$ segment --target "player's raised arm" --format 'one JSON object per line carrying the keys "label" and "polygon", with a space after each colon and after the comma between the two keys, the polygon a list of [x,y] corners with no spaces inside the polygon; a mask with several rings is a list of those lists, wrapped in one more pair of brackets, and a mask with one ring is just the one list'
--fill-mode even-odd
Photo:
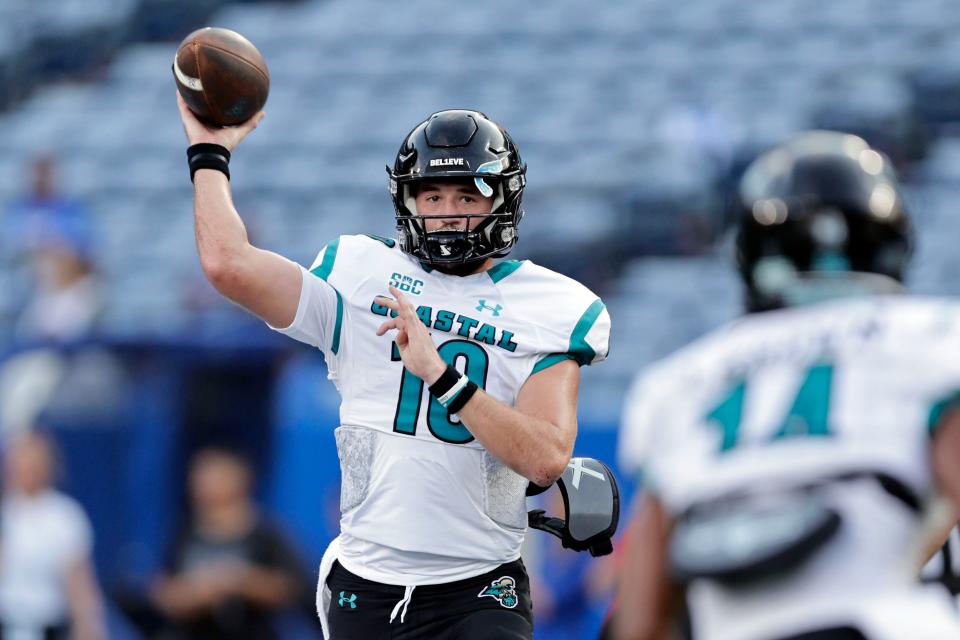
{"label": "player's raised arm", "polygon": [[[202,267],[207,278],[221,294],[276,327],[285,327],[292,323],[296,314],[302,285],[300,269],[295,263],[275,253],[260,249],[250,244],[244,224],[233,204],[229,181],[226,174],[214,168],[200,168],[194,175],[195,195],[194,206],[196,241]],[[264,115],[262,111],[240,126],[228,128],[211,128],[199,121],[178,93],[177,98],[181,117],[189,144],[217,144],[231,152],[259,123]]]}

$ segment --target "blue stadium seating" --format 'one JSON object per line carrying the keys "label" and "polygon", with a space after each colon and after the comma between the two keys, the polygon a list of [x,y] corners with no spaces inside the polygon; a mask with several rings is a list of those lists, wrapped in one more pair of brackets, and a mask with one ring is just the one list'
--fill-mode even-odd
{"label": "blue stadium seating", "polygon": [[[431,0],[410,4],[328,1],[226,5],[209,23],[239,29],[261,48],[271,68],[272,90],[264,123],[234,156],[236,202],[259,243],[307,264],[328,240],[340,233],[367,231],[390,235],[393,226],[384,170],[404,133],[432,109],[465,106],[486,110],[513,132],[531,169],[519,253],[588,274],[602,258],[697,250],[678,234],[690,219],[714,234],[719,228],[717,183],[742,149],[758,149],[802,128],[818,125],[858,129],[895,155],[917,161],[918,124],[941,128],[960,118],[943,97],[953,84],[960,16],[948,0],[929,0],[909,6],[884,0],[822,3],[812,12],[806,1],[690,0],[679,13],[668,0],[609,2],[602,10],[571,0],[530,7],[502,0],[472,6]],[[88,201],[102,231],[102,266],[109,296],[104,326],[120,334],[178,332],[196,311],[181,304],[201,278],[193,248],[190,194],[169,72],[174,42],[124,46],[100,82],[47,85],[0,119],[0,203],[10,201],[23,185],[23,166],[33,152],[50,149],[61,154],[63,188]],[[628,263],[615,283],[606,285],[616,324],[611,364],[586,375],[593,389],[735,314],[736,282],[730,277],[714,281],[727,262],[721,248],[713,258],[644,260]],[[960,144],[946,137],[930,147],[930,160],[913,171],[917,209],[924,209],[915,279],[920,291],[951,293],[956,286],[945,275],[957,266],[944,228],[949,227],[950,187],[960,180],[953,167]],[[0,8],[16,31],[0,39],[0,62],[19,46],[15,33],[86,33],[132,20],[130,13],[150,4],[124,0],[121,11],[107,12],[108,3],[37,3],[25,14],[5,0]],[[0,288],[0,320],[12,301]]]}

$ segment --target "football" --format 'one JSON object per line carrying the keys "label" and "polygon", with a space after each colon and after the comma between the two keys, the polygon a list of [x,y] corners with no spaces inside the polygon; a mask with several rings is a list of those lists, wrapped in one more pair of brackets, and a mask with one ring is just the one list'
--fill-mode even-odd
{"label": "football", "polygon": [[173,72],[179,92],[192,112],[204,123],[216,126],[231,126],[243,123],[261,110],[267,99],[270,81],[268,68],[262,55],[250,41],[238,33],[229,29],[208,27],[195,31],[187,36],[178,47],[173,64]]}

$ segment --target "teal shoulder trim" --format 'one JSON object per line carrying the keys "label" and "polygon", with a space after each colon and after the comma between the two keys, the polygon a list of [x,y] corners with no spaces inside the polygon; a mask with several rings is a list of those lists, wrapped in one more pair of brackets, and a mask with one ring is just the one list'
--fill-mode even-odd
{"label": "teal shoulder trim", "polygon": [[342,326],[344,311],[343,299],[340,293],[335,288],[337,302],[335,326],[331,342],[331,352],[335,355],[339,353]]}
{"label": "teal shoulder trim", "polygon": [[927,427],[930,434],[934,433],[942,418],[946,415],[949,410],[956,409],[960,409],[960,390],[937,402],[932,406],[929,414]]}
{"label": "teal shoulder trim", "polygon": [[310,272],[326,281],[329,277],[333,269],[338,249],[339,242],[339,238],[327,245],[325,250],[323,259],[319,265]]}
{"label": "teal shoulder trim", "polygon": [[540,359],[534,366],[530,375],[533,375],[554,365],[567,360],[577,360],[574,355],[567,353],[554,353],[546,356]]}
{"label": "teal shoulder trim", "polygon": [[598,297],[587,309],[583,314],[573,329],[570,340],[569,353],[581,366],[588,365],[592,362],[596,354],[592,347],[586,341],[586,337],[596,321],[605,308],[604,304]]}
{"label": "teal shoulder trim", "polygon": [[363,234],[370,238],[376,240],[380,242],[389,248],[394,248],[397,244],[396,240],[377,235],[371,234]]}
{"label": "teal shoulder trim", "polygon": [[525,261],[521,260],[505,260],[493,266],[486,272],[494,283],[498,283],[499,282],[513,273],[523,265]]}

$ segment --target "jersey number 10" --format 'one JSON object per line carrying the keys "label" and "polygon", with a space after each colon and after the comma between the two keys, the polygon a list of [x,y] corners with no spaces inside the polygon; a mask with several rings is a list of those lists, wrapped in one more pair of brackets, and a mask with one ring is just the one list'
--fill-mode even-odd
{"label": "jersey number 10", "polygon": [[[394,422],[394,432],[415,436],[419,418],[424,388],[424,381],[404,368],[400,384],[399,397]],[[489,363],[489,357],[485,350],[475,343],[462,340],[449,340],[438,347],[439,356],[447,363],[455,366],[457,359],[462,358],[465,362],[465,372],[468,378],[484,390]],[[461,444],[474,440],[473,436],[459,421],[454,422],[447,410],[434,397],[430,396],[427,416],[427,425],[431,433],[440,440],[448,443]],[[392,344],[391,361],[402,361],[396,343]]]}
{"label": "jersey number 10", "polygon": [[[797,436],[830,436],[828,418],[834,367],[828,364],[814,366],[809,369],[799,387],[790,410],[773,436],[772,440]],[[734,448],[740,444],[738,440],[747,385],[747,380],[741,380],[732,390],[705,418],[710,424],[720,429],[722,436],[720,449],[721,453]]]}

